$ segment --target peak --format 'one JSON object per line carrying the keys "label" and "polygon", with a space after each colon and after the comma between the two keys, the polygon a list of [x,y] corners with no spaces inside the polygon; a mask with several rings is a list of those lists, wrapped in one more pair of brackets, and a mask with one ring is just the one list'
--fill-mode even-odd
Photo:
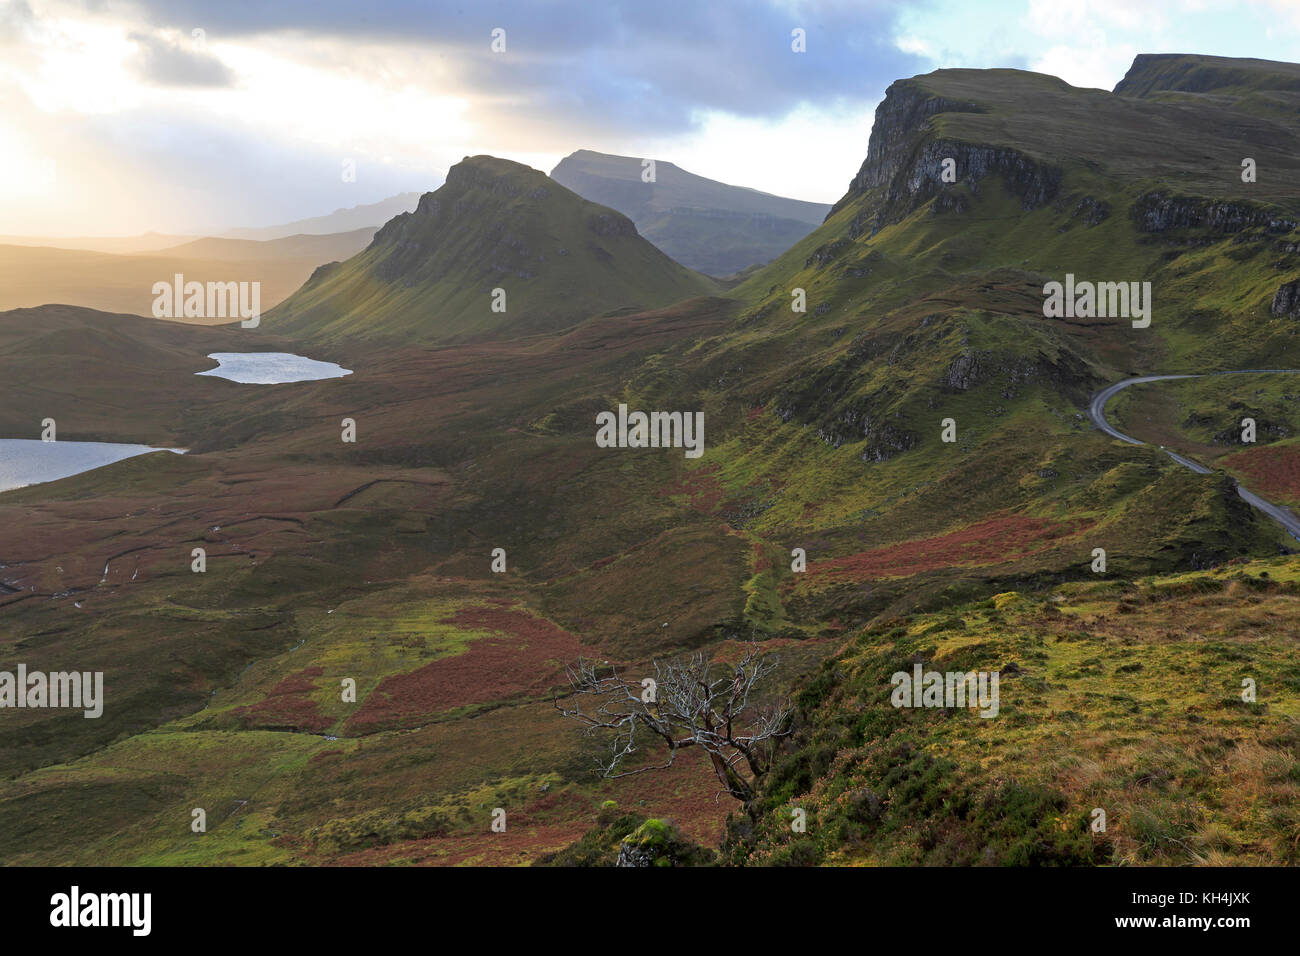
{"label": "peak", "polygon": [[535,178],[545,176],[540,171],[521,163],[484,154],[464,158],[461,162],[454,165],[448,170],[446,181],[449,184],[462,179],[481,179],[485,176],[496,177],[524,177]]}

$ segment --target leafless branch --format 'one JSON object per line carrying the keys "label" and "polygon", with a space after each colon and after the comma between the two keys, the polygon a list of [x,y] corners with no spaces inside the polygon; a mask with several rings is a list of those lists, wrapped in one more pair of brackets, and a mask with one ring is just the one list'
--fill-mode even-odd
{"label": "leafless branch", "polygon": [[[719,663],[701,653],[677,660],[654,660],[652,683],[619,675],[617,668],[581,658],[566,667],[571,702],[566,706],[556,697],[553,705],[564,716],[583,724],[587,736],[608,736],[607,756],[597,760],[605,777],[616,778],[671,767],[679,750],[696,745],[707,753],[725,792],[745,803],[752,799],[757,781],[768,770],[776,742],[792,733],[792,707],[784,700],[766,707],[752,703],[762,682],[777,667],[774,658],[761,656],[758,645],[750,642],[741,661],[731,665]],[[638,751],[638,731],[663,745],[668,752],[665,763],[628,770],[621,769],[625,759]]]}

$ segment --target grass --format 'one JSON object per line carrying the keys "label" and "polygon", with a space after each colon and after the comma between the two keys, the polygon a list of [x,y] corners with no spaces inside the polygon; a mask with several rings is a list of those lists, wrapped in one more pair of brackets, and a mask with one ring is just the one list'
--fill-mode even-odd
{"label": "grass", "polygon": [[[260,331],[189,329],[56,307],[0,315],[0,434],[24,435],[48,413],[67,437],[177,444],[192,453],[147,457],[0,498],[5,660],[106,672],[109,706],[100,722],[30,710],[13,713],[1,759],[0,854],[7,862],[528,863],[560,851],[605,856],[633,830],[583,838],[611,798],[638,821],[664,820],[729,863],[1107,863],[1294,862],[1294,563],[1277,531],[1236,497],[1225,474],[1194,476],[1151,447],[1124,446],[1091,429],[1083,412],[1093,390],[1136,371],[1300,363],[1288,321],[1266,316],[1271,291],[1295,272],[1284,233],[1140,230],[1133,212],[1155,186],[1195,203],[1212,196],[1288,210],[1296,197],[1275,183],[1245,197],[1215,173],[1217,158],[1241,151],[1217,102],[1198,109],[1080,90],[1017,71],[947,71],[898,86],[901,94],[983,103],[984,112],[943,112],[900,148],[899,173],[929,139],[1016,151],[1028,168],[1061,170],[1056,197],[1033,207],[997,172],[943,200],[855,189],[823,225],[723,297],[617,230],[595,243],[617,262],[597,282],[577,256],[551,256],[505,319],[481,311],[486,252],[518,239],[532,256],[587,230],[590,207],[557,190],[525,202],[535,177],[508,164],[472,161],[438,196],[511,210],[510,229],[487,216],[411,264],[383,244],[300,294]],[[692,758],[664,773],[600,780],[588,742],[548,702],[565,659],[580,652],[632,668],[695,649],[730,653],[754,637],[780,657],[772,693],[797,689],[802,735],[773,772],[752,832],[728,817],[709,766]],[[1284,477],[1289,436],[1248,451],[1213,440],[1241,412],[1290,428],[1286,384],[1237,376],[1123,392],[1114,406],[1121,423],[1222,449],[1230,474]],[[890,708],[888,678],[915,658],[944,667],[1007,671],[998,718]],[[1066,274],[1150,280],[1158,297],[1151,330],[1116,321],[1042,318],[1042,283]],[[347,361],[347,379],[254,389],[195,376],[206,350],[244,351],[250,343]],[[616,405],[706,412],[705,455],[596,448],[593,416]],[[1066,157],[1062,128],[1086,121],[1098,134]],[[314,330],[307,347],[271,335],[297,321]],[[388,227],[417,242],[426,211]],[[1175,134],[1205,155],[1159,154]],[[1273,118],[1241,126],[1291,142]],[[209,809],[208,834],[188,831],[193,807]],[[792,808],[808,810],[808,832],[790,833]],[[194,546],[208,550],[207,573],[189,571]],[[1260,152],[1285,172],[1297,151]],[[338,440],[343,417],[357,421],[357,443]],[[1100,837],[1087,826],[1097,806],[1111,822]],[[806,289],[808,312],[791,312],[791,289]],[[1089,570],[1095,547],[1107,550],[1106,575]],[[1244,676],[1257,680],[1259,700],[1240,700]],[[511,820],[504,834],[489,829],[496,806]],[[791,570],[791,549],[805,549],[808,571]],[[414,284],[376,280],[390,264]],[[507,572],[489,568],[496,547],[507,550]],[[957,442],[941,441],[943,419],[956,420]],[[341,698],[343,678],[356,680],[356,703]],[[888,205],[882,229],[860,228]],[[1111,210],[1092,222],[1085,199]]]}

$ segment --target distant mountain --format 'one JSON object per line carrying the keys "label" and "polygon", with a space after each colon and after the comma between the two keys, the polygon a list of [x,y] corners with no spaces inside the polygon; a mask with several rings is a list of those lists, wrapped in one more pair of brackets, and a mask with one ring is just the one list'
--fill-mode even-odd
{"label": "distant mountain", "polygon": [[581,149],[562,160],[550,174],[553,179],[587,199],[607,205],[632,218],[641,234],[682,264],[714,276],[728,276],[776,257],[821,224],[831,206],[795,200],[711,180],[685,171],[671,162],[655,161],[655,182],[642,182],[643,160]]}
{"label": "distant mountain", "polygon": [[378,227],[367,227],[346,232],[321,235],[294,235],[278,239],[260,240],[209,237],[158,250],[159,255],[217,260],[244,261],[285,258],[311,258],[318,264],[351,257],[366,247],[372,239]]}
{"label": "distant mountain", "polygon": [[264,240],[276,239],[299,235],[319,235],[349,232],[364,228],[375,229],[395,216],[413,210],[420,197],[419,192],[407,192],[390,197],[379,202],[338,209],[327,215],[298,220],[284,224],[264,227],[230,229],[221,234],[226,238]]}
{"label": "distant mountain", "polygon": [[[0,236],[0,245],[14,245],[81,250],[126,255],[157,252],[174,253],[178,247],[196,240],[206,242],[205,236],[218,239],[263,242],[300,237],[333,237],[368,229],[371,236],[382,225],[395,216],[414,209],[421,194],[408,191],[374,203],[338,209],[329,214],[266,227],[247,227],[185,235],[150,232],[134,236],[90,237]],[[314,255],[319,248],[333,248],[329,241],[316,248],[305,242],[295,255]],[[257,259],[270,252],[280,256],[287,247],[252,249]],[[198,254],[205,256],[218,246],[210,244]],[[340,258],[337,251],[328,258]]]}
{"label": "distant mountain", "polygon": [[321,263],[351,254],[365,246],[370,230],[333,236],[303,236],[263,242],[221,239],[201,239],[162,251],[124,255],[76,249],[0,244],[0,310],[35,307],[55,303],[112,312],[151,316],[154,284],[182,273],[189,281],[244,281],[261,283],[261,306],[265,311],[297,290]]}
{"label": "distant mountain", "polygon": [[149,232],[140,235],[121,237],[61,237],[39,236],[0,236],[0,245],[28,246],[55,249],[70,249],[126,255],[155,251],[190,241],[196,237],[185,235],[175,235]]}
{"label": "distant mountain", "polygon": [[[621,308],[653,308],[717,290],[716,282],[679,265],[639,235],[632,221],[620,213],[582,198],[531,167],[487,156],[469,157],[449,170],[444,187],[423,196],[414,212],[400,214],[384,226],[364,252],[346,262],[320,267],[307,284],[267,318],[269,330],[319,339],[360,338],[407,342],[430,342],[488,335],[502,331],[525,332],[564,328],[595,314]],[[494,289],[505,290],[505,311],[494,310]]]}

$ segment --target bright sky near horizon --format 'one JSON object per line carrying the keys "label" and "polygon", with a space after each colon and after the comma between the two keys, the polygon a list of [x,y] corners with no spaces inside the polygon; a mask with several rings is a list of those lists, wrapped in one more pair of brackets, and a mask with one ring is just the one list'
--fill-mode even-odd
{"label": "bright sky near horizon", "polygon": [[[494,0],[291,0],[275,4],[235,0],[0,0],[0,235],[126,235],[147,231],[191,234],[290,221],[439,185],[448,167],[468,154],[491,153],[547,170],[578,148],[668,160],[701,175],[800,199],[834,202],[864,159],[875,106],[892,80],[945,67],[1010,67],[1054,74],[1077,86],[1112,88],[1138,53],[1180,52],[1300,61],[1300,0],[636,0],[501,2]],[[806,31],[806,53],[791,50],[794,29]],[[504,52],[493,52],[493,30],[504,30]]]}

